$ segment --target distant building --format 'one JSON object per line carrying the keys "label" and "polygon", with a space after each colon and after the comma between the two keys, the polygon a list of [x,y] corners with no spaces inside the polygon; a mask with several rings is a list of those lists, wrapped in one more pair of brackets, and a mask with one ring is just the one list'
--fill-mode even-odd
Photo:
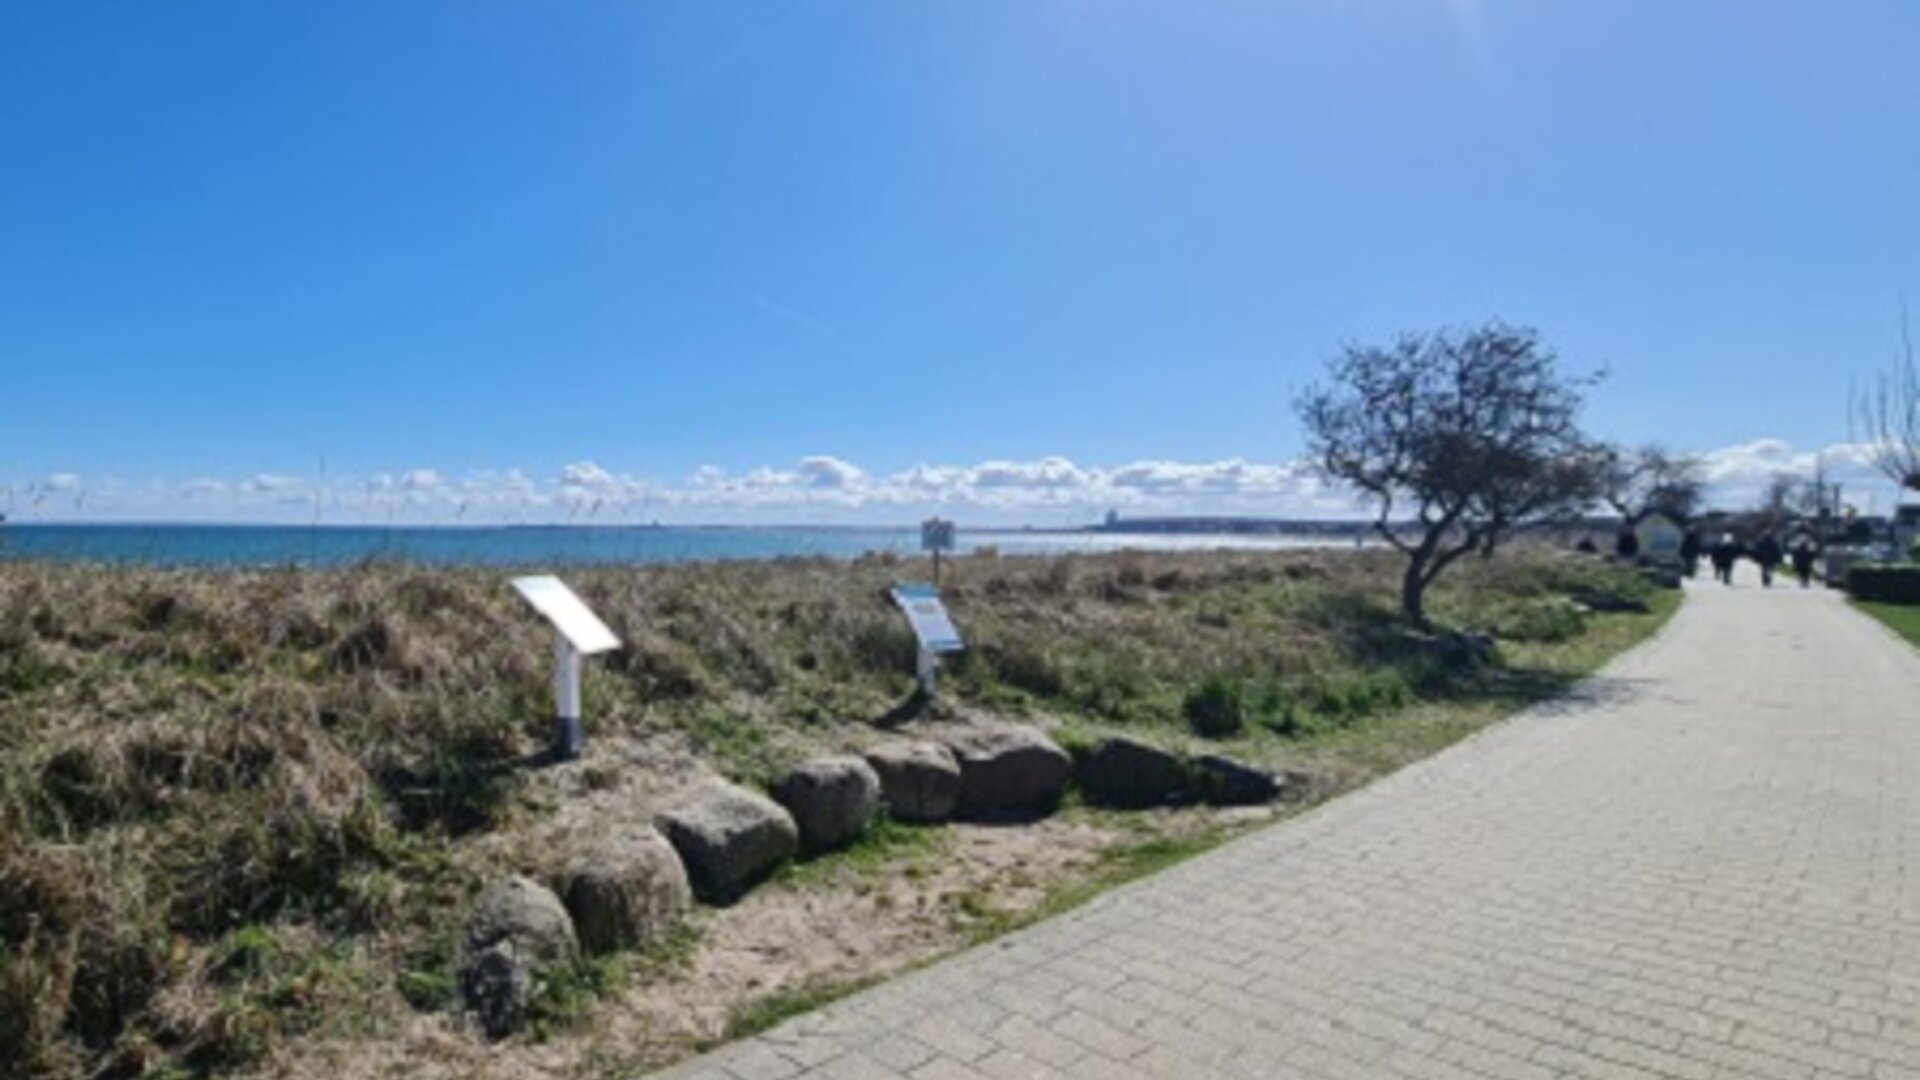
{"label": "distant building", "polygon": [[1920,537],[1920,504],[1906,504],[1897,507],[1891,525],[1891,540],[1897,554],[1903,555],[1913,549],[1917,537]]}
{"label": "distant building", "polygon": [[1114,529],[1118,527],[1120,519],[1117,509],[1111,508],[1107,511],[1105,519],[1105,527],[1108,529]]}

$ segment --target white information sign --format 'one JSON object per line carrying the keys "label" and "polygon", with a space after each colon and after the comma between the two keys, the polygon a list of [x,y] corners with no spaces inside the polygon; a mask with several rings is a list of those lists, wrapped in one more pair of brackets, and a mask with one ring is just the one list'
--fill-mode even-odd
{"label": "white information sign", "polygon": [[964,645],[935,589],[926,585],[909,584],[892,589],[893,598],[905,613],[924,651],[930,653],[963,651]]}
{"label": "white information sign", "polygon": [[618,648],[621,643],[613,633],[568,586],[553,576],[542,575],[513,579],[512,585],[531,605],[551,622],[559,633],[582,655],[592,655]]}

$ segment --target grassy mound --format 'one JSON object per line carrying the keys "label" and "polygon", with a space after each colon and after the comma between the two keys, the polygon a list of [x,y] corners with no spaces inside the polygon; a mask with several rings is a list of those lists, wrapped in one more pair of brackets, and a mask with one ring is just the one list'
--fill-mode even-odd
{"label": "grassy mound", "polygon": [[[495,571],[376,565],[337,570],[179,571],[0,563],[0,897],[0,1075],[53,1077],[223,1071],[304,1033],[373,1035],[449,1002],[448,949],[462,905],[485,876],[511,864],[510,837],[557,813],[532,764],[548,733],[550,638]],[[1439,622],[1494,632],[1504,658],[1489,666],[1465,662],[1452,638],[1415,633],[1392,614],[1397,563],[1385,554],[1342,553],[976,557],[953,562],[944,593],[971,645],[942,674],[946,707],[1049,718],[1068,742],[1112,727],[1178,740],[1223,740],[1249,754],[1311,764],[1333,742],[1388,756],[1420,751],[1367,743],[1373,721],[1434,701],[1517,702],[1549,692],[1584,667],[1578,648],[1593,617],[1572,597],[1646,600],[1640,580],[1595,562],[1524,551],[1459,568],[1430,601]],[[685,759],[753,784],[810,752],[856,747],[911,706],[914,642],[886,591],[925,567],[877,558],[578,570],[565,575],[630,647],[589,665],[585,695],[590,743],[621,742],[637,761]],[[1530,662],[1539,649],[1560,650],[1556,666]]]}

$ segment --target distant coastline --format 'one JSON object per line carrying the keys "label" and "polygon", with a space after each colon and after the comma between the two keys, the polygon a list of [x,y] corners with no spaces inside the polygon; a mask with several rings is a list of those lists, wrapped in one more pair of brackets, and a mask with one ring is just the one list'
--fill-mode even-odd
{"label": "distant coastline", "polygon": [[[918,525],[872,526],[843,525],[473,524],[344,525],[340,524],[20,523],[0,525],[0,559],[64,561],[187,567],[338,566],[373,561],[412,562],[433,565],[589,565],[826,557],[848,559],[877,554],[907,557],[920,555]],[[958,530],[958,552],[964,554],[990,550],[1010,556],[1125,550],[1289,549],[1352,544],[1366,529],[1350,523],[1160,518],[1078,527],[1017,526]]]}
{"label": "distant coastline", "polygon": [[1111,514],[1106,522],[1084,528],[1085,532],[1135,534],[1181,534],[1318,537],[1338,537],[1349,538],[1372,535],[1375,531],[1373,522],[1362,520],[1283,519],[1234,516],[1177,516],[1126,518]]}

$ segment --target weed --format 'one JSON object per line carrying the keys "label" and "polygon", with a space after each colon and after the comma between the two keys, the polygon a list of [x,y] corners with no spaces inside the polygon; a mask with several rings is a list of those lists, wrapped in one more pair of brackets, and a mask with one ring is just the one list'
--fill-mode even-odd
{"label": "weed", "polygon": [[703,928],[693,920],[682,920],[664,934],[626,957],[629,977],[638,982],[669,981],[683,977],[691,970],[705,936]]}
{"label": "weed", "polygon": [[587,959],[577,965],[560,967],[549,973],[534,995],[530,1009],[530,1028],[536,1040],[545,1040],[560,1032],[578,1027],[587,1017],[594,1003],[618,994],[629,984],[628,958],[618,953],[606,956]]}
{"label": "weed", "polygon": [[1182,711],[1192,729],[1202,737],[1214,739],[1230,738],[1242,734],[1246,728],[1248,708],[1244,698],[1244,687],[1236,680],[1218,673],[1209,676],[1187,693],[1183,702]]}
{"label": "weed", "polygon": [[950,834],[939,828],[898,822],[882,812],[859,838],[845,848],[787,864],[778,875],[776,881],[791,886],[804,886],[839,877],[873,873],[884,869],[892,872],[908,865],[918,865],[939,854],[950,839]]}
{"label": "weed", "polygon": [[812,1011],[873,984],[876,979],[857,979],[846,981],[815,981],[776,991],[749,1002],[734,1011],[726,1028],[726,1040],[746,1038],[764,1032],[792,1018]]}

